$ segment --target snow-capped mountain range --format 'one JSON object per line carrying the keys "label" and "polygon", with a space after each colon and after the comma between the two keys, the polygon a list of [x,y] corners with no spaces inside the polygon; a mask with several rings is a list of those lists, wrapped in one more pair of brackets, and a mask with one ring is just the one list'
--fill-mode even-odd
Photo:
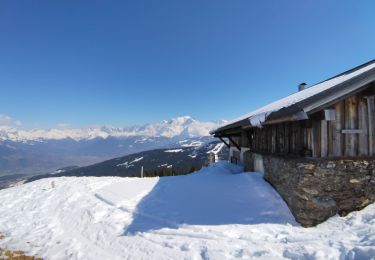
{"label": "snow-capped mountain range", "polygon": [[223,122],[204,122],[185,116],[150,124],[124,128],[106,127],[71,129],[64,128],[46,129],[24,130],[7,126],[0,126],[0,176],[15,174],[35,175],[54,171],[59,168],[70,166],[85,166],[113,158],[155,149],[163,149],[205,145],[213,141],[213,137],[209,136],[209,131]]}
{"label": "snow-capped mountain range", "polygon": [[184,116],[169,120],[165,120],[158,123],[148,124],[141,126],[136,126],[124,128],[110,127],[105,126],[92,128],[69,129],[61,128],[45,129],[23,130],[8,126],[0,126],[0,141],[8,140],[18,142],[54,140],[60,140],[69,138],[76,141],[85,140],[89,140],[97,138],[105,139],[109,137],[121,138],[128,137],[157,137],[174,138],[178,137],[187,138],[206,136],[209,136],[209,131],[224,122],[223,121],[215,122],[205,122],[199,121],[189,116]]}

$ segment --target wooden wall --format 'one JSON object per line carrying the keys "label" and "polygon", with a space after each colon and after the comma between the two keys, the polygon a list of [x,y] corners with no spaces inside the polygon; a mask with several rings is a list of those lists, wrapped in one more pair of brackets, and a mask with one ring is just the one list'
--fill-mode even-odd
{"label": "wooden wall", "polygon": [[267,125],[262,128],[253,128],[245,132],[248,139],[246,143],[242,137],[240,146],[250,147],[252,151],[260,153],[287,154],[291,154],[308,157],[340,157],[371,156],[375,155],[375,104],[373,95],[368,95],[364,92],[347,98],[310,116],[309,120],[290,122],[271,125]]}
{"label": "wooden wall", "polygon": [[299,155],[307,153],[309,149],[311,154],[311,141],[310,141],[312,129],[308,127],[308,123],[300,121],[296,121],[294,122],[277,124],[273,125],[267,125],[262,128],[256,128],[250,129],[247,133],[249,140],[251,150],[257,152],[262,153],[285,154],[292,154]]}

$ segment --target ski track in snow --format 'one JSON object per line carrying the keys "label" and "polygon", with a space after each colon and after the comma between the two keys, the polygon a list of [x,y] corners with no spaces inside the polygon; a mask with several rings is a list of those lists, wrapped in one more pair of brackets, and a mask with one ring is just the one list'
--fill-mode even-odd
{"label": "ski track in snow", "polygon": [[218,143],[213,149],[207,152],[207,154],[212,153],[214,153],[216,155],[224,148],[225,144],[223,143]]}
{"label": "ski track in snow", "polygon": [[169,150],[163,151],[166,153],[179,153],[185,151],[182,149],[171,149],[173,150]]}
{"label": "ski track in snow", "polygon": [[[336,216],[314,228],[303,229],[295,221],[282,199],[258,173],[241,173],[240,167],[221,162],[191,175],[175,177],[156,178],[80,177],[45,179],[0,191],[0,230],[6,237],[0,241],[0,247],[11,249],[21,249],[32,255],[37,255],[47,259],[247,259],[251,258],[270,259],[370,259],[375,256],[375,203],[360,212],[354,212],[343,218]],[[54,179],[57,188],[52,189],[50,183]]]}
{"label": "ski track in snow", "polygon": [[140,158],[137,158],[130,162],[125,162],[117,165],[117,167],[125,167],[127,168],[135,166],[133,164],[142,160],[143,160],[143,157],[138,157]]}

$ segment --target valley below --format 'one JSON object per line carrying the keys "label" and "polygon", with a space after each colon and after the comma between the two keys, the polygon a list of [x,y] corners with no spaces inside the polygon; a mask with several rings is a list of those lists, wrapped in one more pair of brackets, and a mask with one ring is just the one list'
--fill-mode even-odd
{"label": "valley below", "polygon": [[[150,124],[125,128],[106,127],[82,129],[65,129],[31,130],[27,131],[6,127],[0,127],[0,189],[10,187],[21,183],[51,176],[139,176],[143,165],[146,176],[159,176],[185,174],[198,169],[207,163],[208,152],[214,148],[219,142],[209,135],[209,130],[221,123],[219,122],[202,122],[194,119],[189,116],[185,116]],[[229,152],[223,149],[223,158]]]}

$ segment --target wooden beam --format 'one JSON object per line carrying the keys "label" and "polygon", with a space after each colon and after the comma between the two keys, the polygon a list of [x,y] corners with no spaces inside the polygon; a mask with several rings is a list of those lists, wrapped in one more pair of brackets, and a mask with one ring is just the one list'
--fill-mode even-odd
{"label": "wooden beam", "polygon": [[306,141],[305,143],[305,137],[304,133],[306,132],[306,129],[303,129],[302,126],[301,122],[295,122],[294,125],[294,135],[295,149],[294,147],[295,154],[299,155],[304,148],[306,149],[307,148],[308,150],[307,143]]}
{"label": "wooden beam", "polygon": [[368,122],[369,130],[368,128],[369,146],[369,154],[370,156],[374,155],[375,143],[375,118],[374,120],[375,112],[375,107],[374,96],[368,96],[364,98],[368,99],[367,100],[368,116]]}
{"label": "wooden beam", "polygon": [[360,156],[365,156],[369,154],[369,147],[368,126],[368,115],[367,104],[365,100],[366,99],[361,98],[360,101],[358,110],[359,114],[359,126],[363,131],[363,133],[359,135],[359,147],[358,152]]}
{"label": "wooden beam", "polygon": [[341,132],[343,134],[363,134],[364,130],[362,129],[342,129]]}
{"label": "wooden beam", "polygon": [[321,120],[315,120],[313,121],[312,136],[312,156],[315,157],[321,157]]}
{"label": "wooden beam", "polygon": [[340,129],[344,128],[344,113],[345,115],[344,106],[344,101],[339,101],[341,102],[336,103],[334,107],[335,107],[335,116],[336,120],[333,122],[333,150],[332,152],[333,156],[338,156],[338,157],[343,155],[343,147],[344,141],[343,136]]}
{"label": "wooden beam", "polygon": [[327,157],[328,155],[328,132],[327,123],[329,123],[325,120],[322,120],[321,123],[321,157]]}
{"label": "wooden beam", "polygon": [[330,157],[334,156],[333,153],[333,145],[335,129],[334,126],[336,122],[334,121],[327,121],[328,137],[328,157]]}
{"label": "wooden beam", "polygon": [[[358,128],[358,97],[356,96],[351,96],[346,100],[345,101],[345,126],[347,130],[352,129],[357,130]],[[345,156],[355,156],[357,155],[358,145],[358,136],[357,136],[353,134],[348,134],[346,135],[345,136]]]}
{"label": "wooden beam", "polygon": [[221,137],[217,137],[229,148],[230,148],[230,145]]}
{"label": "wooden beam", "polygon": [[241,150],[241,149],[239,145],[235,142],[231,136],[228,137],[229,139],[235,146],[240,152]]}
{"label": "wooden beam", "polygon": [[271,145],[272,147],[271,152],[274,153],[276,152],[276,144],[277,132],[276,125],[272,125],[271,128],[272,126],[272,133],[271,131],[272,136],[271,141],[272,145]]}

